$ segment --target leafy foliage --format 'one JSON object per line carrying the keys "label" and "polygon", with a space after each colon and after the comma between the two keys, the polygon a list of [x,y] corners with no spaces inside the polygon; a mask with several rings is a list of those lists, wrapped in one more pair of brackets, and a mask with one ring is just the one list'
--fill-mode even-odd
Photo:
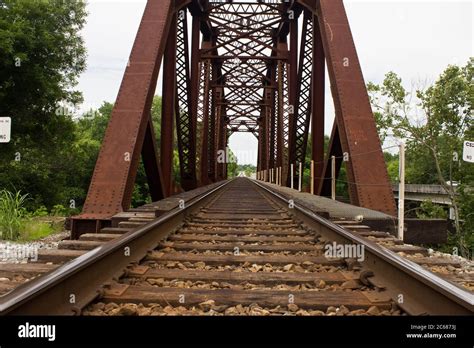
{"label": "leafy foliage", "polygon": [[244,172],[244,174],[246,177],[250,177],[251,175],[256,173],[256,166],[249,164],[244,164],[242,165],[238,165],[237,171],[240,173],[240,172]]}
{"label": "leafy foliage", "polygon": [[22,195],[20,191],[13,193],[3,189],[0,193],[0,239],[7,239],[14,240],[18,238],[22,224],[22,220],[26,216],[24,206],[28,196],[28,194]]}
{"label": "leafy foliage", "polygon": [[237,158],[234,154],[229,148],[228,150],[228,156],[231,160],[227,165],[227,170],[228,178],[233,178],[237,176],[238,176],[239,172],[237,160]]}
{"label": "leafy foliage", "polygon": [[[461,160],[464,140],[473,140],[474,133],[473,116],[474,94],[474,58],[471,58],[464,67],[449,65],[434,84],[426,88],[419,88],[409,92],[404,88],[401,78],[392,72],[388,73],[381,85],[368,84],[378,128],[382,138],[391,136],[407,141],[407,159],[406,178],[408,183],[441,185],[447,192],[454,211],[456,235],[453,239],[464,255],[468,255],[470,250],[474,249],[473,236],[474,212],[474,200],[472,196],[474,181],[474,165]],[[443,216],[441,210],[431,204],[424,202],[421,207],[420,217]],[[395,163],[389,162],[388,168],[392,178],[395,173]],[[453,185],[460,182],[459,186]]]}
{"label": "leafy foliage", "polygon": [[12,142],[3,145],[0,154],[0,187],[12,190],[16,187],[30,193],[32,199],[26,203],[32,210],[42,205],[52,206],[70,197],[68,178],[75,171],[72,147],[74,140],[74,124],[69,114],[65,113],[62,105],[80,103],[82,98],[80,93],[74,89],[79,75],[85,68],[86,53],[83,41],[79,33],[84,26],[86,14],[85,5],[82,1],[66,1],[2,0],[0,9],[0,116],[12,116]]}
{"label": "leafy foliage", "polygon": [[418,218],[423,219],[445,219],[447,218],[447,214],[445,210],[444,210],[442,206],[435,204],[432,201],[428,200],[421,203],[420,208],[416,213]]}

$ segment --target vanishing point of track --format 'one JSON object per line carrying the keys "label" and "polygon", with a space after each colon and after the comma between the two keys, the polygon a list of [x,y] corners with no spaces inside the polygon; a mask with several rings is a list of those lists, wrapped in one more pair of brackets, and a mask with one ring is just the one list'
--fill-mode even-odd
{"label": "vanishing point of track", "polygon": [[[254,181],[238,178],[215,186],[178,208],[157,218],[152,208],[137,209],[132,217],[114,227],[105,228],[98,234],[84,234],[78,241],[63,241],[61,249],[42,253],[39,263],[5,266],[0,271],[0,275],[16,274],[19,285],[0,298],[0,310],[5,314],[163,315],[289,315],[372,315],[473,314],[472,294],[365,238],[367,234],[377,236],[376,232],[363,230],[344,222],[336,224],[304,208],[287,201],[276,192]],[[355,246],[351,250],[363,250],[363,258],[327,256],[328,246]]]}

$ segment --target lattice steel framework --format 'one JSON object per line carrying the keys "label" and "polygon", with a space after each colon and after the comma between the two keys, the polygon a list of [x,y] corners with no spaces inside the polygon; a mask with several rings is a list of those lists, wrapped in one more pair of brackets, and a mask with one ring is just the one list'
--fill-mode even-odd
{"label": "lattice steel framework", "polygon": [[176,62],[176,75],[177,79],[176,90],[176,108],[175,112],[176,118],[176,129],[180,161],[181,181],[181,185],[184,189],[189,190],[195,188],[197,184],[195,167],[196,165],[196,145],[195,141],[196,127],[196,123],[191,105],[191,89],[189,57],[188,36],[187,13],[186,9],[181,9],[178,14],[177,19],[177,39]]}
{"label": "lattice steel framework", "polygon": [[[292,123],[291,136],[289,163],[297,164],[305,162],[310,122],[312,111],[312,80],[313,58],[313,33],[314,29],[313,16],[309,11],[305,11],[303,22],[299,66],[298,76],[297,81],[299,82],[296,97],[296,101],[294,119]],[[295,174],[295,182],[298,182],[299,172]]]}
{"label": "lattice steel framework", "polygon": [[198,108],[197,124],[199,125],[197,131],[197,139],[198,149],[202,149],[200,155],[198,158],[197,168],[199,169],[201,183],[209,182],[207,169],[208,167],[208,135],[202,133],[209,128],[209,115],[210,107],[209,103],[211,99],[212,95],[210,87],[211,82],[212,70],[211,59],[206,59],[199,63],[200,71],[200,76]]}
{"label": "lattice steel framework", "polygon": [[[217,160],[218,153],[226,148],[229,136],[236,132],[249,132],[258,138],[258,170],[267,172],[281,166],[283,170],[282,182],[289,184],[288,170],[291,164],[305,163],[308,139],[312,138],[312,159],[317,162],[316,194],[327,195],[330,182],[329,156],[346,154],[349,191],[352,203],[395,215],[396,210],[380,144],[357,54],[342,0],[148,0],[130,58],[103,142],[82,215],[73,218],[73,236],[95,231],[109,224],[111,215],[129,208],[140,157],[143,161],[153,200],[170,195],[178,187],[188,190],[226,177],[226,164]],[[325,63],[329,74],[336,115],[329,147],[324,157],[324,123]],[[158,152],[150,112],[162,60],[164,64],[162,126]],[[172,170],[173,151],[176,144],[179,153],[180,169],[179,183],[174,182]],[[338,157],[337,171],[343,162]],[[192,25],[188,28],[188,21],[192,16]]]}
{"label": "lattice steel framework", "polygon": [[[277,145],[276,164],[277,168],[281,168],[282,176],[282,182],[286,182],[288,165],[289,133],[289,125],[290,115],[289,110],[290,106],[289,102],[288,85],[288,64],[283,61],[278,62],[277,77],[277,104],[278,102],[277,111]],[[287,52],[287,46],[284,42],[284,48]]]}
{"label": "lattice steel framework", "polygon": [[[208,11],[209,21],[216,31],[217,38],[216,47],[219,55],[210,57],[222,63],[222,78],[219,86],[225,91],[226,121],[231,134],[235,132],[249,132],[257,136],[259,131],[258,121],[261,116],[264,105],[264,92],[265,88],[275,89],[275,85],[268,74],[268,62],[278,59],[277,50],[273,47],[274,37],[273,32],[283,22],[281,6],[274,2],[264,1],[259,3],[235,1],[231,3],[216,1],[210,1]],[[206,50],[203,57],[208,57]]]}

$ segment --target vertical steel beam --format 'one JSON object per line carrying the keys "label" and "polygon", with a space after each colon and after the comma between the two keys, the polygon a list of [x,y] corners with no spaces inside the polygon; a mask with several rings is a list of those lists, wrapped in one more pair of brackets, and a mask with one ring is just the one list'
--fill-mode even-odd
{"label": "vertical steel beam", "polygon": [[317,17],[314,15],[313,20],[314,24],[313,29],[313,65],[312,100],[313,98],[312,107],[311,132],[312,138],[312,159],[315,163],[313,183],[316,192],[322,179],[324,167],[324,148],[325,114],[325,58],[320,29],[319,28]]}
{"label": "vertical steel beam", "polygon": [[335,163],[336,169],[335,168],[336,180],[339,175],[343,160],[343,153],[340,136],[338,128],[337,121],[335,120],[332,131],[329,143],[327,155],[324,163],[323,170],[322,180],[320,180],[319,184],[320,185],[316,187],[318,195],[327,197],[331,197],[332,189],[331,190],[332,176],[331,159],[333,155],[336,159]]}
{"label": "vertical steel beam", "polygon": [[[291,163],[296,163],[299,168],[299,163],[305,163],[306,152],[312,108],[312,79],[313,57],[313,15],[307,9],[304,13],[301,44],[298,77],[298,85],[295,108],[294,120],[292,123],[291,134],[290,153],[289,155]],[[300,182],[300,172],[295,177],[295,181]]]}
{"label": "vertical steel beam", "polygon": [[342,0],[320,0],[317,4],[317,11],[324,49],[328,64],[328,69],[331,82],[335,106],[338,129],[343,151],[348,154],[349,160],[346,165],[348,173],[349,189],[352,204],[385,212],[391,215],[396,216],[396,207],[375,123],[359,61],[347,17]]}
{"label": "vertical steel beam", "polygon": [[[294,141],[294,131],[296,120],[297,105],[298,74],[298,43],[299,39],[298,32],[298,16],[296,18],[290,21],[290,28],[289,32],[290,40],[289,58],[288,75],[289,103],[290,112],[289,113],[289,119],[288,146],[289,144],[288,155],[287,171],[289,174],[291,164],[294,163],[294,158],[291,157],[291,145]],[[290,176],[287,174],[287,186],[290,187]]]}
{"label": "vertical steel beam", "polygon": [[217,131],[216,127],[217,109],[217,89],[213,84],[218,78],[218,70],[217,65],[215,61],[212,62],[211,84],[210,107],[209,123],[208,134],[208,178],[211,183],[216,181],[216,173],[217,151],[216,135]]}
{"label": "vertical steel beam", "polygon": [[182,188],[186,190],[190,190],[197,187],[196,172],[196,163],[195,118],[193,114],[193,102],[191,99],[191,86],[188,43],[187,10],[182,8],[178,13],[177,18],[177,39],[176,72],[177,76],[176,109],[175,113],[176,119],[176,129],[180,161],[181,183]]}
{"label": "vertical steel beam", "polygon": [[156,139],[151,116],[150,114],[149,117],[148,124],[146,128],[142,150],[142,157],[144,168],[146,175],[150,194],[152,201],[157,201],[165,198],[167,194],[160,165],[158,159],[158,153]]}
{"label": "vertical steel beam", "polygon": [[262,125],[260,119],[258,122],[259,128],[258,128],[257,147],[257,172],[261,172],[262,168],[262,153],[261,155],[262,148],[261,139],[262,129]]}
{"label": "vertical steel beam", "polygon": [[[267,171],[268,167],[268,157],[267,155],[268,151],[267,142],[268,136],[268,132],[266,112],[266,109],[263,105],[261,108],[261,115],[259,119],[259,160],[260,170],[263,172]],[[266,177],[263,179],[266,180]]]}
{"label": "vertical steel beam", "polygon": [[176,97],[176,73],[175,69],[176,63],[176,15],[173,15],[163,60],[163,85],[161,131],[161,157],[160,155],[163,178],[163,184],[165,188],[166,196],[171,195],[172,191],[173,144],[174,134],[174,124]]}
{"label": "vertical steel beam", "polygon": [[[271,86],[264,88],[261,110],[262,132],[260,132],[261,139],[262,143],[262,169],[267,171],[268,174],[271,168],[272,159],[271,161],[272,131],[272,91]],[[271,77],[271,67],[270,64],[267,68],[267,78]],[[268,81],[266,84],[268,85]]]}
{"label": "vertical steel beam", "polygon": [[[225,150],[226,148],[227,150],[229,138],[229,133],[227,130],[227,122],[224,122],[222,134],[224,146]],[[228,166],[226,163],[223,167],[223,175],[222,179],[224,180],[228,178]],[[227,114],[227,112],[226,107],[223,107],[222,114],[225,115]],[[223,115],[223,120],[224,118],[224,116]]]}
{"label": "vertical steel beam", "polygon": [[218,145],[217,148],[220,151],[224,151],[225,155],[225,159],[224,163],[218,161],[216,165],[217,167],[217,180],[219,181],[225,179],[225,169],[227,166],[227,143],[226,139],[227,135],[227,127],[224,118],[225,110],[224,112],[225,106],[221,105],[223,98],[223,88],[217,88],[218,100],[219,105],[217,108],[217,129],[216,133]]}
{"label": "vertical steel beam", "polygon": [[268,88],[265,88],[265,102],[267,111],[268,119],[268,155],[269,169],[275,168],[276,164],[277,149],[277,125],[278,127],[277,118],[277,111],[276,113],[277,105],[277,101],[275,96],[276,90],[276,66],[273,60],[268,64],[267,77],[269,80],[268,84]]}
{"label": "vertical steel beam", "polygon": [[[217,181],[222,180],[223,176],[223,168],[226,164],[227,158],[226,148],[224,147],[224,143],[223,134],[225,134],[226,128],[222,118],[223,118],[222,114],[223,88],[217,87],[215,89],[216,98],[215,117],[215,122],[216,126],[215,131],[216,153],[215,170],[215,180]],[[219,151],[223,151],[226,155],[222,157],[223,156],[218,156]],[[224,159],[224,162],[219,160]]]}
{"label": "vertical steel beam", "polygon": [[[202,129],[201,128],[200,145],[201,154],[200,157],[200,163],[201,185],[206,185],[210,183],[208,175],[209,169],[208,152],[209,154],[209,135],[208,137],[210,119],[211,97],[211,86],[212,66],[210,58],[201,62],[201,83],[200,81],[201,91],[202,109],[200,114]],[[202,43],[202,48],[205,49],[210,48],[212,44],[209,40]]]}
{"label": "vertical steel beam", "polygon": [[[288,161],[289,143],[289,124],[290,120],[289,107],[290,105],[289,98],[288,64],[287,60],[280,60],[278,66],[278,115],[279,119],[278,134],[278,152],[277,165],[282,168],[282,176],[281,181],[284,186],[287,183],[289,159]],[[278,45],[279,49],[279,54],[288,57],[289,54],[287,41],[286,37],[281,39]]]}
{"label": "vertical steel beam", "polygon": [[190,89],[191,97],[192,115],[193,129],[195,133],[194,137],[196,146],[195,157],[196,178],[197,186],[202,185],[200,174],[200,154],[199,152],[201,139],[200,136],[199,127],[202,126],[202,117],[200,107],[200,77],[201,72],[200,53],[200,42],[201,38],[200,27],[202,23],[202,13],[197,14],[193,14],[192,21],[192,33],[191,56],[191,85]]}
{"label": "vertical steel beam", "polygon": [[[270,149],[271,147],[271,113],[272,108],[269,106],[265,106],[264,109],[265,134],[264,146],[265,156],[265,162],[264,166],[267,171],[267,173],[270,173],[271,165],[270,167],[271,161],[270,157],[271,153]],[[271,96],[271,92],[267,90],[265,93],[265,102],[267,105],[270,104]],[[270,179],[270,175],[268,174],[268,179]]]}
{"label": "vertical steel beam", "polygon": [[276,157],[276,166],[280,168],[283,164],[284,158],[284,134],[283,130],[284,124],[283,120],[284,116],[284,111],[285,107],[284,102],[283,86],[284,86],[283,80],[284,76],[285,63],[279,60],[277,68],[277,75],[276,82],[277,86],[276,95],[277,104],[276,111],[276,149],[277,154]]}
{"label": "vertical steel beam", "polygon": [[[200,32],[201,18],[197,16],[193,16],[192,21],[192,35],[191,58],[191,100],[193,111],[193,122],[197,123],[198,108],[200,68],[199,70],[200,56]],[[196,125],[194,125],[194,129],[196,129]]]}

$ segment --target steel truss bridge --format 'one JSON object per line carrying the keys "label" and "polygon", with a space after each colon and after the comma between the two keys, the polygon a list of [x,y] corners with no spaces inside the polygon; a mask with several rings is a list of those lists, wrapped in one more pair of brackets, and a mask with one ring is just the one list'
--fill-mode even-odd
{"label": "steel truss bridge", "polygon": [[[82,214],[72,220],[73,235],[107,226],[112,216],[129,208],[139,163],[143,161],[153,201],[168,197],[172,192],[172,158],[175,138],[179,152],[181,189],[189,190],[227,178],[226,164],[217,162],[217,151],[226,149],[230,135],[237,132],[249,132],[258,139],[258,171],[261,181],[275,181],[275,171],[284,185],[290,186],[290,167],[304,162],[308,150],[315,165],[314,186],[316,195],[329,196],[331,191],[331,156],[336,158],[336,174],[341,170],[344,154],[348,159],[346,165],[351,204],[396,215],[396,208],[384,161],[382,150],[355,46],[342,0],[225,0],[148,0],[99,155]],[[151,118],[151,108],[160,70],[163,75],[163,96],[160,144],[157,144]],[[325,107],[325,88],[331,89],[335,107],[335,118],[328,149],[324,149]],[[327,71],[332,86],[325,86]],[[294,176],[295,183],[299,180],[297,171]],[[311,149],[307,148],[311,136]]]}

